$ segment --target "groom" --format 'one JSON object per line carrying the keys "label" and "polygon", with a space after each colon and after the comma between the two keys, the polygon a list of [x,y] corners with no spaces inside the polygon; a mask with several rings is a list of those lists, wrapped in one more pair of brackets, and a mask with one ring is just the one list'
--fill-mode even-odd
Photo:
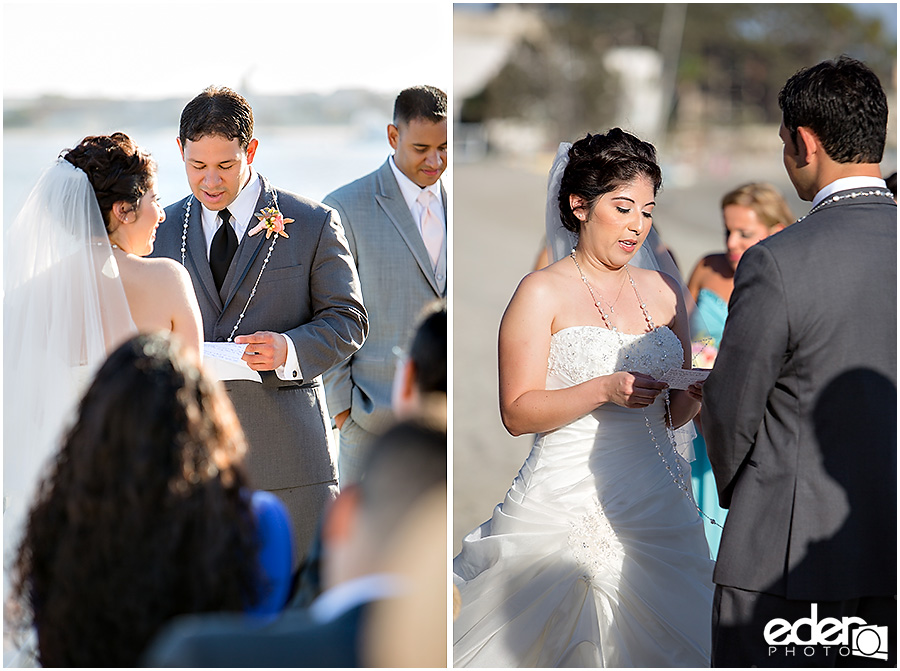
{"label": "groom", "polygon": [[[294,534],[295,566],[303,559],[323,508],[337,495],[333,439],[320,374],[361,348],[369,326],[356,271],[341,223],[333,210],[305,198],[277,189],[252,167],[259,142],[253,136],[253,110],[244,98],[228,88],[209,87],[189,103],[182,112],[178,142],[192,194],[165,209],[169,225],[159,228],[153,254],[181,261],[190,273],[202,314],[205,341],[245,343],[243,359],[262,376],[262,383],[245,380],[224,380],[249,444],[247,465],[252,485],[276,493],[289,509]],[[273,231],[261,230],[257,215],[265,208],[277,209]]]}
{"label": "groom", "polygon": [[811,211],[794,225],[750,248],[740,260],[719,355],[703,390],[703,428],[722,506],[729,509],[714,575],[712,666],[804,666],[880,664],[896,667],[897,475],[896,355],[897,341],[897,208],[878,169],[885,143],[888,114],[887,99],[876,75],[859,61],[843,57],[802,70],[789,79],[779,95],[784,166],[801,199],[812,201]]}

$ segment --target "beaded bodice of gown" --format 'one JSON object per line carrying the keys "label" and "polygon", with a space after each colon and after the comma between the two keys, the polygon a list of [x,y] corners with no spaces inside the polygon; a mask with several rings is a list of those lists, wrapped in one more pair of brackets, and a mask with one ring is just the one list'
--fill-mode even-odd
{"label": "beaded bodice of gown", "polygon": [[681,341],[666,325],[641,334],[614,332],[602,326],[569,326],[552,335],[548,361],[548,388],[560,388],[584,382],[598,376],[611,374],[618,371],[642,372],[657,378],[671,368],[682,366],[683,358]]}

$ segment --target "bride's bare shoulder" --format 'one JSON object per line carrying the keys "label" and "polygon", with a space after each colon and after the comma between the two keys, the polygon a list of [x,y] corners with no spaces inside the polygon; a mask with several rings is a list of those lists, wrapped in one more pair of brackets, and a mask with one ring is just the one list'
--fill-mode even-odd
{"label": "bride's bare shoulder", "polygon": [[524,291],[529,294],[535,292],[541,294],[565,291],[566,284],[571,281],[573,274],[570,262],[566,263],[567,259],[561,259],[539,270],[534,271],[525,276],[520,282],[518,291]]}
{"label": "bride's bare shoulder", "polygon": [[559,311],[561,306],[567,303],[566,297],[572,294],[573,286],[572,275],[564,262],[557,262],[544,268],[530,273],[522,278],[507,308],[506,315],[515,316],[532,325],[538,322],[546,322],[549,328]]}
{"label": "bride's bare shoulder", "polygon": [[184,266],[170,258],[160,257],[129,257],[127,264],[122,264],[123,273],[127,271],[133,281],[145,282],[160,290],[172,289],[190,284],[190,277]]}

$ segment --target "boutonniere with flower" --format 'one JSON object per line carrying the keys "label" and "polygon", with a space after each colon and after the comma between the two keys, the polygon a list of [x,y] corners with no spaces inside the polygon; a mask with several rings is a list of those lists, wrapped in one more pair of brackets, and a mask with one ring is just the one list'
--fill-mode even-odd
{"label": "boutonniere with flower", "polygon": [[264,230],[266,231],[266,239],[270,238],[273,233],[289,239],[288,235],[284,230],[286,224],[293,223],[294,219],[286,218],[274,207],[268,207],[263,209],[255,215],[259,220],[258,225],[247,233],[250,237]]}
{"label": "boutonniere with flower", "polygon": [[712,369],[718,352],[717,348],[712,343],[712,339],[704,340],[692,342],[692,367],[695,368]]}

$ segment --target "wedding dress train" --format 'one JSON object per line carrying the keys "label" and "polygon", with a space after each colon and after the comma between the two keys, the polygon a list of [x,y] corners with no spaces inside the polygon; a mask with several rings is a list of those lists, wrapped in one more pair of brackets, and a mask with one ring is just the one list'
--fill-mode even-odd
{"label": "wedding dress train", "polygon": [[[505,498],[488,520],[464,539],[461,553],[454,559],[454,580],[460,592],[462,607],[454,626],[454,666],[501,667],[652,667],[709,666],[712,569],[702,521],[695,506],[676,482],[690,482],[690,466],[674,453],[664,424],[665,404],[662,395],[647,409],[628,409],[609,403],[559,429],[540,435]],[[682,343],[666,326],[638,335],[619,334],[597,326],[576,326],[552,334],[546,389],[559,389],[619,370],[639,371],[658,377],[671,367],[682,367]]]}

